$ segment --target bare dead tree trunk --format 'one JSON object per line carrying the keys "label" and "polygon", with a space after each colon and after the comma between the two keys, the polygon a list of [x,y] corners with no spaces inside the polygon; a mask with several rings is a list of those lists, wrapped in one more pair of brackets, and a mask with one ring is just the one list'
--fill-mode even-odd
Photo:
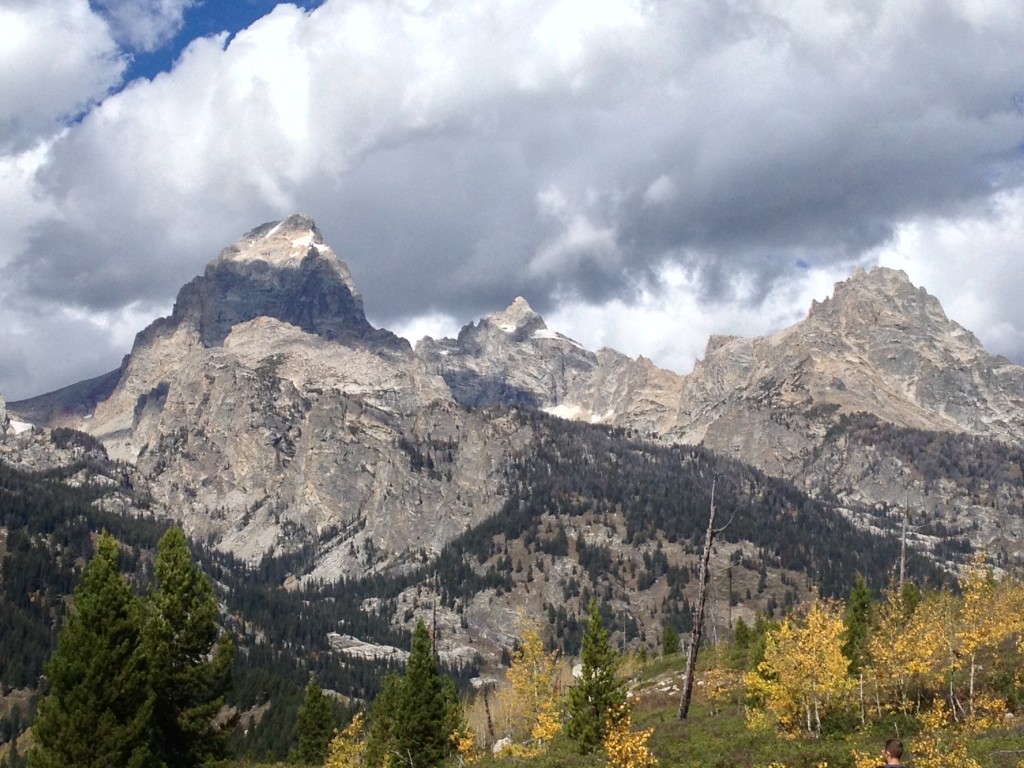
{"label": "bare dead tree trunk", "polygon": [[899,572],[899,589],[901,596],[903,591],[905,578],[906,550],[906,543],[907,525],[909,513],[909,496],[904,509],[901,530],[901,542]]}
{"label": "bare dead tree trunk", "polygon": [[702,637],[707,590],[710,574],[709,563],[714,537],[728,527],[729,523],[719,529],[714,528],[716,510],[714,502],[715,483],[713,480],[709,520],[699,574],[697,609],[693,622],[681,697],[678,712],[678,719],[682,720],[687,718],[692,692],[698,649]]}

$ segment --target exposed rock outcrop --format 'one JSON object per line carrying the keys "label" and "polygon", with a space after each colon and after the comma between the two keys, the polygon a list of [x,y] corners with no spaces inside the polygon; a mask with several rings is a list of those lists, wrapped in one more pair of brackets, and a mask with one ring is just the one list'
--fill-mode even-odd
{"label": "exposed rock outcrop", "polygon": [[521,296],[505,310],[488,315],[477,323],[464,326],[456,339],[433,340],[428,337],[417,343],[416,351],[430,370],[442,376],[456,401],[467,407],[480,407],[497,404],[555,407],[564,402],[578,379],[589,377],[597,367],[597,357],[569,338],[548,329],[544,321]]}
{"label": "exposed rock outcrop", "polygon": [[356,343],[363,341],[375,346],[409,347],[390,332],[374,329],[366,319],[361,298],[348,268],[323,241],[321,233],[310,218],[296,214],[284,221],[267,223],[249,232],[208,265],[203,275],[193,280],[180,290],[171,318],[150,328],[150,332],[166,333],[167,327],[192,326],[203,346],[221,346],[234,326],[261,317],[273,318],[328,339]]}

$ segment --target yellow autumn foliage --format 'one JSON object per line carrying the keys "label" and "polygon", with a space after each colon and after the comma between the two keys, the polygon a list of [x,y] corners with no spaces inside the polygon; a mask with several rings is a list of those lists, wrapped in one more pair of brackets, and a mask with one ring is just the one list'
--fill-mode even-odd
{"label": "yellow autumn foliage", "polygon": [[880,709],[908,712],[915,706],[916,694],[922,689],[939,687],[949,671],[954,652],[952,629],[956,609],[954,598],[947,593],[931,594],[910,611],[899,593],[891,591],[880,609],[878,627],[868,639],[868,653],[872,663],[866,671],[874,685],[876,706]]}
{"label": "yellow autumn foliage", "polygon": [[453,740],[455,744],[458,761],[463,765],[472,765],[479,761],[481,756],[481,752],[477,743],[476,734],[471,728],[465,727],[453,734]]}
{"label": "yellow autumn foliage", "polygon": [[966,688],[967,712],[972,716],[976,714],[977,706],[976,697],[983,669],[992,667],[988,662],[993,659],[1005,641],[1015,637],[1019,640],[1022,630],[1020,585],[1009,579],[996,581],[992,568],[985,561],[983,554],[978,554],[960,582],[963,592],[960,612],[954,632],[956,667],[962,671],[963,684]]}
{"label": "yellow autumn foliage", "polygon": [[952,718],[945,702],[941,698],[935,702],[932,709],[921,716],[922,731],[914,741],[914,768],[981,768],[980,763],[969,755],[967,745],[963,735],[951,722]]}
{"label": "yellow autumn foliage", "polygon": [[514,742],[506,751],[510,756],[525,758],[542,754],[561,729],[562,698],[559,689],[561,673],[558,652],[545,652],[538,622],[521,617],[520,622],[521,641],[511,655],[511,663],[506,675],[507,686],[500,695],[506,733]]}
{"label": "yellow autumn foliage", "polygon": [[748,696],[756,705],[748,709],[748,723],[753,727],[774,725],[792,733],[802,730],[820,735],[821,717],[828,711],[846,706],[853,683],[848,674],[848,662],[841,652],[844,629],[841,606],[836,603],[815,598],[802,618],[788,617],[779,628],[767,635],[764,659],[755,670],[744,676]]}
{"label": "yellow autumn foliage", "polygon": [[880,761],[878,756],[870,753],[867,753],[857,749],[852,749],[852,755],[855,768],[878,768]]}
{"label": "yellow autumn foliage", "polygon": [[329,746],[328,755],[323,768],[357,768],[363,764],[363,756],[366,748],[366,744],[362,737],[365,716],[361,713],[357,713],[346,728],[336,732]]}
{"label": "yellow autumn foliage", "polygon": [[632,722],[632,714],[627,706],[621,704],[616,711],[609,713],[609,725],[603,744],[609,763],[614,768],[647,768],[657,765],[658,760],[651,752],[647,743],[655,728],[634,730]]}

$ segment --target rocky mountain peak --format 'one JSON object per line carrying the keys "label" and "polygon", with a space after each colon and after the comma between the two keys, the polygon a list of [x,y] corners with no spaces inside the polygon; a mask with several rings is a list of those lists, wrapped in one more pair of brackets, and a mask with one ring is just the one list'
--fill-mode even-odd
{"label": "rocky mountain peak", "polygon": [[174,327],[189,326],[197,329],[202,344],[207,347],[221,346],[234,326],[261,317],[273,318],[331,340],[383,342],[385,346],[401,345],[391,333],[375,331],[366,319],[361,297],[347,266],[324,241],[312,218],[299,214],[282,221],[265,223],[247,233],[210,263],[203,274],[184,286],[179,293],[169,323]]}
{"label": "rocky mountain peak", "polygon": [[844,328],[857,328],[877,332],[877,328],[894,326],[908,330],[912,326],[929,326],[951,324],[939,301],[925,290],[914,286],[905,271],[882,267],[876,267],[868,271],[857,269],[849,279],[836,283],[832,297],[812,304],[809,318],[817,318]]}
{"label": "rocky mountain peak", "polygon": [[533,310],[525,298],[517,296],[510,306],[499,312],[488,314],[484,319],[488,324],[506,333],[515,334],[529,333],[547,328],[546,324],[541,316]]}
{"label": "rocky mountain peak", "polygon": [[6,404],[2,393],[0,393],[0,436],[6,432],[8,424],[8,418],[6,408]]}
{"label": "rocky mountain peak", "polygon": [[[324,244],[322,235],[312,218],[302,214],[296,214],[282,221],[264,223],[243,235],[236,243],[223,250],[217,260],[223,262],[243,262],[260,261],[279,266],[299,266],[304,259],[313,254],[329,254],[329,258],[337,258],[329,247]],[[354,284],[349,287],[355,292]]]}

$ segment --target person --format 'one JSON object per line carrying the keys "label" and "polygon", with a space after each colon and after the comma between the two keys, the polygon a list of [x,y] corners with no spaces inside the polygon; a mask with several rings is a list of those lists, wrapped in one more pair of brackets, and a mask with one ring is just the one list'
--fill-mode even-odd
{"label": "person", "polygon": [[891,738],[886,741],[884,752],[884,768],[902,768],[902,758],[904,749],[901,741],[896,738]]}

